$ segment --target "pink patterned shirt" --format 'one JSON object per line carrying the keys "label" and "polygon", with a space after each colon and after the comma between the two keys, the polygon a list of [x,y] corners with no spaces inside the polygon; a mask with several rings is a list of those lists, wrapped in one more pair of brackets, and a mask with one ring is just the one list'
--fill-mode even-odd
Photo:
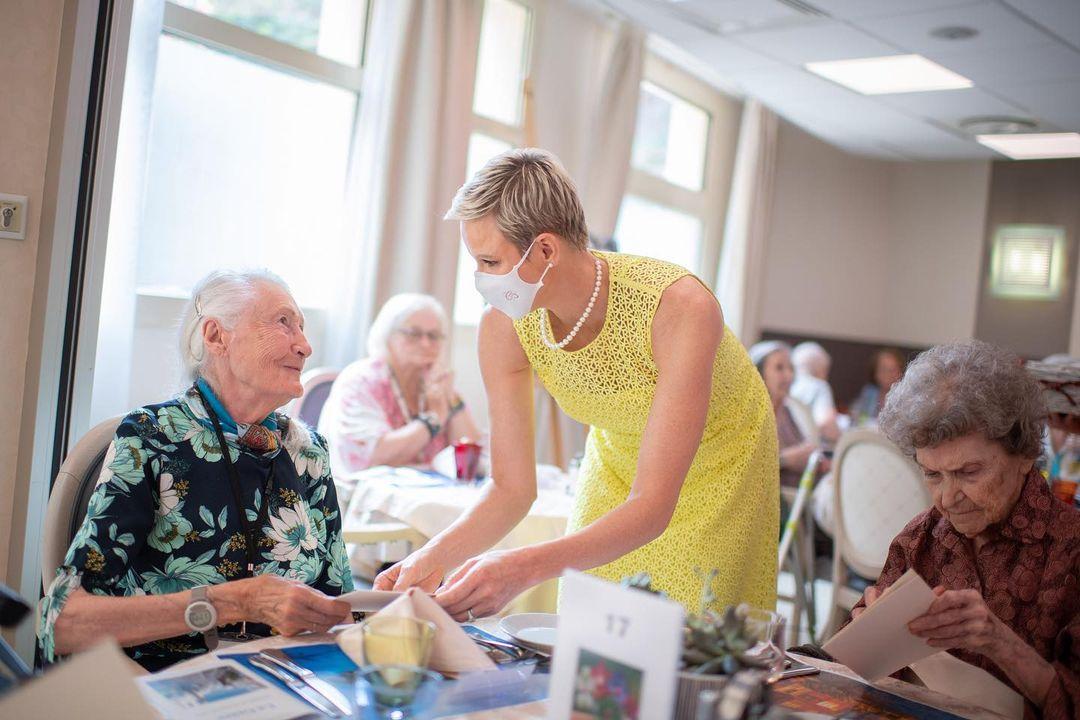
{"label": "pink patterned shirt", "polygon": [[[327,438],[331,464],[335,476],[359,471],[371,467],[371,456],[379,439],[390,431],[403,427],[412,419],[405,416],[394,392],[389,365],[383,359],[369,358],[354,362],[344,369],[335,381],[320,416],[319,431]],[[429,442],[410,464],[429,465],[436,454],[449,444],[444,430]]]}

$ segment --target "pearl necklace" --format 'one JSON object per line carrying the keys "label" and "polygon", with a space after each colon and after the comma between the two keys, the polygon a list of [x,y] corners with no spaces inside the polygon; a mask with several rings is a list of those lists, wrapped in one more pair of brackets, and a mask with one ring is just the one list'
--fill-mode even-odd
{"label": "pearl necklace", "polygon": [[602,282],[602,264],[598,258],[594,258],[596,270],[596,276],[594,289],[586,308],[569,333],[558,343],[554,342],[553,338],[549,338],[543,315],[539,317],[541,341],[551,350],[561,349],[571,342],[580,330],[592,311],[599,294]]}

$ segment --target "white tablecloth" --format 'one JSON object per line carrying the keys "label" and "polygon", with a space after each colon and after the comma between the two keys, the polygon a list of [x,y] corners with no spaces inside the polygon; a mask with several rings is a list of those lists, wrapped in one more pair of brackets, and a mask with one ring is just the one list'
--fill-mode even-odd
{"label": "white tablecloth", "polygon": [[[425,537],[433,537],[450,525],[476,502],[482,491],[482,485],[451,483],[439,485],[417,473],[386,468],[374,468],[358,475],[356,485],[343,522],[346,531],[353,525],[365,523],[372,512],[407,523]],[[495,549],[507,549],[525,546],[558,538],[564,535],[574,499],[562,490],[540,490],[536,501],[526,517],[496,545]],[[549,581],[524,593],[507,608],[506,612],[554,612],[557,592],[557,581]]]}

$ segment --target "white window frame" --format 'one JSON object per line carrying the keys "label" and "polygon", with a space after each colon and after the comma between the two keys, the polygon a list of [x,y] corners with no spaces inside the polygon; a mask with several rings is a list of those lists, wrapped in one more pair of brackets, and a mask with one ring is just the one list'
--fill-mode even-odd
{"label": "white window frame", "polygon": [[730,184],[730,149],[724,139],[736,130],[730,123],[738,123],[738,113],[733,113],[733,100],[701,80],[650,52],[645,57],[643,79],[671,94],[702,109],[709,117],[702,188],[696,191],[675,184],[647,171],[631,166],[624,195],[633,195],[648,201],[695,217],[702,222],[702,237],[697,268],[688,268],[711,286],[714,280],[719,259]]}
{"label": "white window frame", "polygon": [[371,16],[371,0],[361,0],[368,3],[361,49],[361,65],[355,67],[324,57],[316,53],[179,5],[170,1],[164,2],[163,33],[192,41],[214,49],[220,50],[275,69],[296,74],[353,91],[359,95],[362,81],[362,70]]}
{"label": "white window frame", "polygon": [[[525,46],[527,50],[523,72],[521,111],[520,124],[512,125],[472,112],[472,119],[466,143],[471,143],[471,139],[474,134],[481,134],[508,144],[514,148],[523,147],[527,141],[526,135],[529,105],[528,95],[532,68],[535,59],[536,47],[535,39],[540,9],[534,0],[508,0],[529,10],[529,19],[526,31]],[[475,331],[478,325],[478,317],[476,322],[459,322],[456,318],[454,307],[449,310],[454,330],[460,328]],[[455,305],[458,288],[455,286]],[[488,6],[485,1],[485,13]]]}

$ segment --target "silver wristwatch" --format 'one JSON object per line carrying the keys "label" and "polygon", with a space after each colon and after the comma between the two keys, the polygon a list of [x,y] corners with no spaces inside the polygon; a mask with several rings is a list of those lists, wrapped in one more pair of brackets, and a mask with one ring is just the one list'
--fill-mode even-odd
{"label": "silver wristwatch", "polygon": [[217,623],[218,616],[215,608],[208,598],[208,586],[199,586],[191,590],[191,598],[185,610],[184,616],[185,622],[192,631],[203,633],[207,648],[212,651],[218,646]]}

